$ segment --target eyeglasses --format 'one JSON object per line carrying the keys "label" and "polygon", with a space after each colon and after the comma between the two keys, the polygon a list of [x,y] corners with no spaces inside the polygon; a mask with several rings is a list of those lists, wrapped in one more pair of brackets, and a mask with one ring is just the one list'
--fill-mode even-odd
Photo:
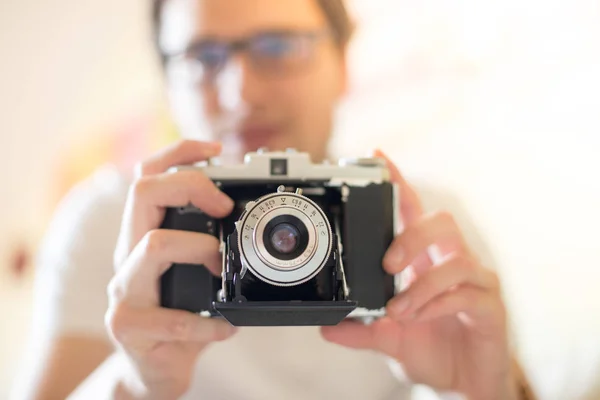
{"label": "eyeglasses", "polygon": [[167,62],[175,62],[184,64],[189,79],[196,83],[213,83],[226,66],[235,53],[244,51],[247,55],[250,65],[258,73],[269,76],[286,76],[303,71],[310,63],[313,57],[316,44],[330,35],[328,29],[318,31],[276,31],[262,32],[241,40],[231,41],[225,41],[209,38],[198,41],[189,46],[182,54],[166,57]]}

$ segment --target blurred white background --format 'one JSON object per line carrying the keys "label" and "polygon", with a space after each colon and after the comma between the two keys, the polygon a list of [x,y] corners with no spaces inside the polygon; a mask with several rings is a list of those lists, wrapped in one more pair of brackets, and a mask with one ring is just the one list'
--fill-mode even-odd
{"label": "blurred white background", "polygon": [[[474,222],[491,251],[502,278],[514,323],[519,354],[542,399],[592,399],[591,388],[600,389],[600,178],[600,4],[597,0],[549,1],[535,0],[439,1],[354,0],[350,3],[360,27],[351,54],[352,92],[340,111],[335,150],[340,155],[361,154],[377,145],[392,155],[409,179],[436,188],[452,199],[447,207],[459,207]],[[48,220],[47,198],[53,190],[53,169],[65,145],[88,140],[127,115],[149,112],[163,105],[163,97],[148,34],[148,0],[94,0],[3,0],[0,4],[0,175],[2,184],[0,210],[0,398],[5,398],[28,333],[32,270],[19,280],[9,273],[10,257],[18,240],[35,248]]]}

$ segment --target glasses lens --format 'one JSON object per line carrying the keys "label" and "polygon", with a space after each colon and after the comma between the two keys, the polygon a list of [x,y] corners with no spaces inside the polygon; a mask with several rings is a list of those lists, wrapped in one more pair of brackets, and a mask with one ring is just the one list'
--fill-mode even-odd
{"label": "glasses lens", "polygon": [[252,37],[248,40],[243,40],[231,43],[208,40],[197,43],[185,53],[184,58],[179,60],[185,68],[185,73],[197,83],[214,83],[216,78],[221,74],[227,65],[232,54],[237,51],[246,51],[256,72],[279,75],[283,75],[301,70],[310,62],[317,40],[320,36],[312,32],[265,32]]}
{"label": "glasses lens", "polygon": [[272,70],[284,72],[288,71],[292,71],[305,65],[310,58],[312,41],[310,37],[301,34],[287,33],[269,33],[256,36],[250,43],[250,54],[255,64],[262,69],[272,71]]}
{"label": "glasses lens", "polygon": [[227,45],[223,43],[213,42],[204,42],[198,44],[188,52],[188,58],[197,64],[199,68],[201,68],[203,77],[214,77],[227,63],[229,56],[229,50]]}

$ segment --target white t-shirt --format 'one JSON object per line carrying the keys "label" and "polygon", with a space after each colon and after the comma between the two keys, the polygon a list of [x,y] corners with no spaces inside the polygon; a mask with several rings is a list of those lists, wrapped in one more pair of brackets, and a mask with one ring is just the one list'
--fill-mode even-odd
{"label": "white t-shirt", "polygon": [[[398,366],[382,355],[371,351],[354,350],[326,342],[321,338],[318,327],[243,327],[231,339],[210,345],[199,357],[192,386],[185,399],[235,400],[327,399],[366,400],[397,400],[409,398],[410,385],[398,371]],[[41,250],[36,281],[37,329],[57,335],[68,334],[85,334],[108,339],[104,324],[104,315],[108,304],[106,287],[113,274],[113,252],[119,230],[128,184],[115,169],[106,166],[80,184],[63,200],[54,217]],[[435,201],[449,211],[456,212],[451,204]],[[469,225],[468,221],[462,220],[455,214],[459,223]],[[470,239],[479,240],[470,232],[465,232]]]}

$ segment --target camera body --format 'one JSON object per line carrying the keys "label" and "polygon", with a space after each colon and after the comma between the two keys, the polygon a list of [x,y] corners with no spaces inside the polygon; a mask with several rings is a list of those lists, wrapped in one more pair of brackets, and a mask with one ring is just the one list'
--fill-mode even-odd
{"label": "camera body", "polygon": [[221,219],[213,218],[192,205],[167,209],[161,228],[192,231],[213,235],[219,239],[223,267],[221,276],[214,276],[202,265],[174,264],[162,275],[160,285],[161,303],[163,307],[187,310],[209,317],[224,317],[234,326],[335,325],[345,318],[372,319],[383,315],[387,301],[395,294],[395,278],[383,270],[382,259],[397,230],[398,204],[396,187],[391,183],[384,160],[374,158],[342,159],[336,164],[313,164],[308,154],[291,149],[274,153],[261,149],[246,155],[242,164],[222,166],[212,160],[198,164],[172,168],[172,172],[187,169],[199,169],[236,203],[231,215]]}

